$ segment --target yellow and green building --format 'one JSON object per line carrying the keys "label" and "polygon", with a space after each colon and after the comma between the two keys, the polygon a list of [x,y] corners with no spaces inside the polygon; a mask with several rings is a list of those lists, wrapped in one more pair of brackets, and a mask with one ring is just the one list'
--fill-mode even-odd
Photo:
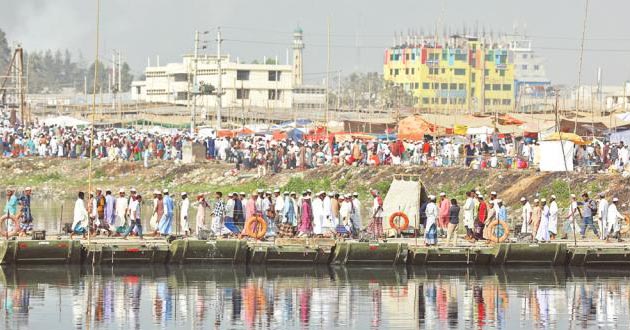
{"label": "yellow and green building", "polygon": [[385,54],[384,71],[384,78],[412,94],[419,108],[424,111],[447,113],[456,111],[461,112],[478,112],[482,113],[509,112],[513,110],[515,105],[515,91],[514,64],[508,49],[496,46],[488,47],[474,38],[468,38],[451,43],[457,46],[427,44],[412,46],[406,45],[387,49]]}

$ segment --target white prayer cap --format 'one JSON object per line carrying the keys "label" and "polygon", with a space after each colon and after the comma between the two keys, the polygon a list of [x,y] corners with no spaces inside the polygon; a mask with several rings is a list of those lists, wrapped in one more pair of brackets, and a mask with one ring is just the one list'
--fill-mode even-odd
{"label": "white prayer cap", "polygon": [[294,191],[291,191],[290,194],[292,195],[296,195],[298,194]]}
{"label": "white prayer cap", "polygon": [[31,187],[27,187],[26,186],[25,191],[31,191],[32,190]]}
{"label": "white prayer cap", "polygon": [[523,202],[527,200],[525,197],[521,197],[520,201]]}
{"label": "white prayer cap", "polygon": [[324,191],[320,191],[317,195],[325,195],[326,193]]}
{"label": "white prayer cap", "polygon": [[307,189],[306,191],[307,193],[311,193],[312,192],[311,189]]}
{"label": "white prayer cap", "polygon": [[551,195],[551,199],[557,199],[556,195]]}
{"label": "white prayer cap", "polygon": [[441,191],[440,196],[446,196],[446,195],[443,191],[442,193]]}
{"label": "white prayer cap", "polygon": [[288,191],[284,191],[283,194],[284,195],[289,195],[289,192]]}
{"label": "white prayer cap", "polygon": [[428,198],[431,199],[431,200],[437,198],[433,195],[429,195]]}
{"label": "white prayer cap", "polygon": [[605,193],[604,192],[600,192],[599,195],[599,196],[603,198],[605,195]]}
{"label": "white prayer cap", "polygon": [[328,196],[330,197],[334,196],[334,192],[330,191],[332,192],[328,192]]}
{"label": "white prayer cap", "polygon": [[124,188],[120,188],[119,191],[119,193],[125,193],[125,189]]}
{"label": "white prayer cap", "polygon": [[239,194],[244,196],[245,194],[246,196],[245,192],[240,192]]}
{"label": "white prayer cap", "polygon": [[136,190],[133,186],[130,190],[132,192],[136,192]]}
{"label": "white prayer cap", "polygon": [[99,186],[98,188],[97,186],[96,191],[102,191],[102,190]]}
{"label": "white prayer cap", "polygon": [[153,194],[157,195],[161,194],[159,190],[155,190],[154,189]]}
{"label": "white prayer cap", "polygon": [[168,189],[164,189],[163,192],[165,194],[169,193],[169,190]]}
{"label": "white prayer cap", "polygon": [[181,192],[181,196],[184,196],[188,194],[185,192]]}
{"label": "white prayer cap", "polygon": [[359,196],[358,192],[354,192],[353,195],[353,196],[358,197]]}
{"label": "white prayer cap", "polygon": [[479,196],[477,197],[482,199],[485,197],[481,194],[476,195]]}
{"label": "white prayer cap", "polygon": [[571,194],[570,197],[572,198],[576,198],[576,195],[575,194]]}
{"label": "white prayer cap", "polygon": [[534,199],[534,203],[538,203],[539,201],[539,199]]}
{"label": "white prayer cap", "polygon": [[276,188],[274,191],[274,193],[279,193],[280,191],[281,190]]}
{"label": "white prayer cap", "polygon": [[546,200],[547,199],[543,198],[542,197],[541,202],[545,203],[543,202],[546,202]]}
{"label": "white prayer cap", "polygon": [[614,202],[618,202],[620,200],[616,197],[615,197],[611,200]]}
{"label": "white prayer cap", "polygon": [[491,194],[491,195],[495,195],[496,197],[497,193],[496,191],[492,191]]}
{"label": "white prayer cap", "polygon": [[258,193],[263,193],[264,191],[264,189],[260,188],[258,189],[257,190]]}

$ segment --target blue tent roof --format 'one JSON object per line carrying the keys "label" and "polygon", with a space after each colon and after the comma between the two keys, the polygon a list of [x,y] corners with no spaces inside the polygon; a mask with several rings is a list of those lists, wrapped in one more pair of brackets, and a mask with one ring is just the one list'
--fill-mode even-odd
{"label": "blue tent roof", "polygon": [[297,141],[302,141],[304,138],[304,132],[298,129],[293,129],[287,132],[287,137],[292,140]]}

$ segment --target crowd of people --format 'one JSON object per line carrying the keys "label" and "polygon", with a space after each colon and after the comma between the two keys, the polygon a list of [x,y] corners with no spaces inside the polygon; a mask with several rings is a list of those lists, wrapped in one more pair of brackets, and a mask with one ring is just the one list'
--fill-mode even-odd
{"label": "crowd of people", "polygon": [[[314,194],[309,190],[299,193],[285,191],[281,193],[278,188],[273,191],[255,190],[249,196],[243,192],[228,193],[226,199],[220,191],[215,192],[212,200],[208,202],[203,194],[198,195],[192,204],[186,192],[181,192],[179,202],[170,196],[168,189],[152,191],[151,214],[143,216],[142,209],[143,198],[133,187],[127,197],[124,189],[118,190],[118,197],[114,197],[111,190],[97,188],[95,193],[87,197],[84,192],[79,192],[75,203],[73,222],[69,230],[74,235],[120,235],[125,239],[131,234],[143,238],[143,220],[149,219],[149,230],[152,236],[169,236],[174,234],[177,225],[185,237],[195,234],[199,236],[230,237],[241,237],[250,233],[252,229],[247,227],[249,219],[259,217],[265,222],[266,232],[259,238],[320,236],[325,237],[358,237],[361,230],[361,204],[358,193],[346,194],[331,192],[321,192]],[[193,231],[190,209],[196,209]],[[211,221],[206,221],[206,209],[210,213]],[[179,211],[177,220],[175,212],[176,204]],[[379,196],[381,204],[376,206],[382,210],[382,200]]]}
{"label": "crowd of people", "polygon": [[[521,197],[520,221],[515,228],[517,232],[513,239],[540,242],[549,242],[559,238],[567,239],[569,235],[586,239],[586,231],[590,228],[599,239],[609,242],[614,239],[621,241],[622,228],[628,230],[629,220],[620,210],[619,198],[613,197],[609,204],[604,193],[599,193],[597,202],[590,198],[588,193],[582,193],[580,202],[575,194],[571,194],[566,213],[562,214],[555,195],[550,195],[549,199],[536,197],[531,201],[525,197]],[[498,243],[510,227],[508,210],[505,204],[493,190],[487,200],[481,192],[477,190],[467,192],[465,201],[462,207],[466,241],[473,242],[488,240]],[[448,199],[445,193],[441,193],[439,201],[431,194],[420,210],[420,217],[425,226],[425,241],[427,246],[437,245],[438,237],[445,237],[448,245],[457,245],[457,230],[460,223],[460,207],[455,199]]]}
{"label": "crowd of people", "polygon": [[[181,192],[177,201],[166,189],[153,191],[150,201],[145,202],[142,196],[132,187],[127,195],[124,188],[119,189],[116,196],[108,189],[97,188],[89,196],[79,191],[74,207],[73,224],[66,230],[73,235],[94,235],[121,236],[126,239],[130,234],[143,239],[143,224],[148,220],[148,230],[151,236],[168,236],[181,233],[186,237],[195,235],[199,237],[249,237],[257,223],[248,221],[258,217],[264,222],[264,233],[256,238],[271,239],[278,237],[314,237],[372,239],[384,239],[392,234],[392,229],[384,230],[384,218],[383,199],[377,190],[370,190],[371,205],[367,208],[370,213],[364,220],[359,193],[319,192],[313,193],[310,189],[302,192],[258,189],[248,195],[244,192],[230,192],[226,197],[218,190],[209,201],[200,193],[192,202],[186,192]],[[426,246],[437,245],[440,238],[446,238],[446,245],[457,246],[461,221],[464,239],[471,243],[482,241],[498,242],[511,226],[516,232],[511,239],[540,242],[547,242],[572,236],[585,238],[587,230],[591,229],[596,237],[609,242],[614,239],[621,241],[622,231],[627,233],[629,224],[617,197],[607,200],[604,193],[597,194],[597,201],[590,198],[588,193],[581,194],[581,201],[573,194],[565,210],[559,207],[555,194],[545,198],[537,195],[531,200],[525,196],[520,199],[521,209],[507,207],[494,190],[486,197],[478,190],[466,192],[465,200],[460,204],[456,198],[449,198],[443,191],[439,196],[429,195],[419,208],[419,227],[413,230],[414,235],[423,232]],[[3,213],[17,218],[16,232],[24,236],[33,229],[33,217],[31,213],[31,187],[18,194],[12,187],[8,191]],[[395,234],[401,234],[400,228],[393,227]],[[193,225],[192,210],[196,210]],[[205,220],[208,212],[211,219]]]}
{"label": "crowd of people", "polygon": [[[320,135],[310,140],[285,138],[274,138],[272,134],[265,134],[224,137],[191,135],[186,131],[174,131],[168,134],[132,129],[98,129],[94,130],[34,124],[27,127],[1,127],[2,157],[40,157],[83,158],[89,157],[90,140],[94,140],[93,157],[114,161],[142,161],[147,168],[152,160],[181,160],[183,145],[187,143],[204,144],[207,159],[221,160],[235,164],[237,170],[248,169],[257,169],[259,175],[278,172],[284,169],[305,169],[328,165],[350,164],[375,166],[382,165],[424,165],[438,167],[458,166],[476,169],[495,168],[521,168],[534,167],[540,162],[541,152],[537,141],[529,138],[506,135],[499,138],[497,134],[472,136],[427,137],[421,141],[402,140],[352,139],[338,139],[333,135]],[[594,142],[587,146],[579,146],[575,149],[574,162],[576,167],[601,171],[611,169],[622,171],[630,166],[630,152],[624,143]]]}

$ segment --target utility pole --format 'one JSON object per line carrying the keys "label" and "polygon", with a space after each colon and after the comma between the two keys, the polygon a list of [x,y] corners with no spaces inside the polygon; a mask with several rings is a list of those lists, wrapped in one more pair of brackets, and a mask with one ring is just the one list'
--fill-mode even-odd
{"label": "utility pole", "polygon": [[114,96],[118,96],[118,97],[117,101],[120,113],[120,118],[122,121],[122,103],[120,98],[120,94],[122,91],[122,58],[120,50],[118,50],[118,82],[116,92],[118,93]]}
{"label": "utility pole", "polygon": [[326,126],[328,125],[329,117],[329,91],[330,69],[330,17],[328,17],[327,20],[327,51],[326,74],[326,96],[325,100],[326,100],[325,116]]}
{"label": "utility pole", "polygon": [[221,37],[221,28],[217,26],[217,58],[218,78],[218,82],[216,94],[216,121],[217,119],[216,128],[217,130],[221,129],[221,111],[222,103],[221,99],[222,93],[222,79],[221,56],[221,44],[223,40]]}
{"label": "utility pole", "polygon": [[117,64],[116,54],[116,50],[115,49],[112,55],[112,71],[110,75],[109,76],[109,83],[108,90],[112,99],[112,111],[116,111],[116,103],[114,95],[116,94],[116,84],[117,80],[116,76],[117,70],[116,68]]}
{"label": "utility pole", "polygon": [[199,32],[195,30],[194,50],[193,67],[192,78],[192,82],[188,84],[192,86],[192,96],[189,88],[189,95],[188,100],[190,105],[190,99],[192,98],[191,116],[190,131],[191,135],[193,135],[195,131],[196,104],[196,92],[195,88],[197,87],[197,77],[198,59],[199,37]]}

